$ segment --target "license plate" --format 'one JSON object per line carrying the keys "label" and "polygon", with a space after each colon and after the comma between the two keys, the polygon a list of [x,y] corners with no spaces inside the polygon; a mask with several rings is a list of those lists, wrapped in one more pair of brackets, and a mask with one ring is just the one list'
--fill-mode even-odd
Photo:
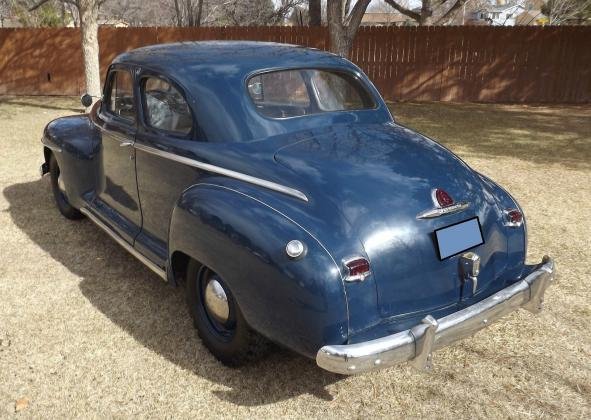
{"label": "license plate", "polygon": [[473,218],[446,227],[440,228],[434,231],[436,238],[437,248],[440,260],[444,260],[476,246],[480,245],[484,243],[481,228],[478,217]]}

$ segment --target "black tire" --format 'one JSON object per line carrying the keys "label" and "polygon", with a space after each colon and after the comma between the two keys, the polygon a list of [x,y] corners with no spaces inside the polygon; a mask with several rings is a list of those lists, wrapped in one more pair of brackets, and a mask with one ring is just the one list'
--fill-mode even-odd
{"label": "black tire", "polygon": [[59,181],[60,169],[54,155],[52,153],[49,163],[49,170],[52,190],[56,204],[61,214],[65,217],[72,220],[82,219],[83,215],[79,210],[71,206],[64,191],[61,190],[59,186]]}
{"label": "black tire", "polygon": [[[186,294],[189,311],[198,334],[206,348],[220,361],[224,364],[231,367],[238,367],[256,361],[266,354],[270,348],[270,342],[250,328],[243,316],[237,303],[228,287],[216,273],[193,260],[188,264],[187,275]],[[223,325],[209,315],[204,300],[205,287],[207,282],[214,277],[223,287],[228,300],[229,310],[228,319]]]}

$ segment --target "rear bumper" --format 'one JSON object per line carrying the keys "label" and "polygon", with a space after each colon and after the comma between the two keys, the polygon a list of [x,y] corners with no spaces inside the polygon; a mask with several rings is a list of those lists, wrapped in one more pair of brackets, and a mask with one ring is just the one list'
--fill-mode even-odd
{"label": "rear bumper", "polygon": [[429,369],[431,365],[431,352],[472,335],[509,313],[515,311],[521,307],[533,313],[538,313],[542,308],[544,293],[546,289],[554,280],[555,265],[552,259],[545,256],[540,264],[528,276],[512,285],[473,305],[437,320],[431,316],[425,317],[421,323],[408,330],[370,341],[346,345],[330,345],[322,347],[318,352],[316,358],[317,363],[322,369],[341,374],[356,374],[379,369],[409,361],[416,367],[422,369]]}

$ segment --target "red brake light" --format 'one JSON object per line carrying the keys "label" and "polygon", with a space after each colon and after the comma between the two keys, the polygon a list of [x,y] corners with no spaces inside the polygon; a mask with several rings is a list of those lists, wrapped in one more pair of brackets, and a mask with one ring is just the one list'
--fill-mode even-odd
{"label": "red brake light", "polygon": [[521,226],[521,225],[523,221],[523,215],[519,209],[509,209],[504,212],[506,213],[505,214],[507,219],[507,224],[510,226]]}
{"label": "red brake light", "polygon": [[347,267],[348,273],[346,280],[349,281],[364,280],[370,273],[370,265],[368,260],[362,257],[356,257],[345,262],[345,266]]}
{"label": "red brake light", "polygon": [[454,201],[450,195],[445,191],[441,189],[436,189],[435,192],[435,198],[437,202],[440,207],[446,207],[451,206],[454,202]]}

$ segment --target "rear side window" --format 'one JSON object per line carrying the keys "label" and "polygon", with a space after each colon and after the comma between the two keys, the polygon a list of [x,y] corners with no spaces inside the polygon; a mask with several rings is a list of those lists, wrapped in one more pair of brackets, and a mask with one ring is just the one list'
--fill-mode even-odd
{"label": "rear side window", "polygon": [[190,133],[193,123],[191,113],[187,103],[181,94],[176,88],[166,81],[155,77],[150,77],[145,79],[143,86],[143,93],[146,106],[146,112],[147,124],[154,128],[183,135]]}
{"label": "rear side window", "polygon": [[133,91],[133,80],[131,74],[124,70],[117,70],[111,72],[109,99],[107,104],[109,112],[131,122],[135,121],[136,112]]}
{"label": "rear side window", "polygon": [[284,118],[329,112],[351,110],[357,110],[374,108],[375,104],[371,95],[359,81],[353,76],[345,73],[316,69],[296,69],[269,72],[253,76],[249,79],[247,84],[248,92],[254,102],[257,109],[262,115],[273,118]]}

